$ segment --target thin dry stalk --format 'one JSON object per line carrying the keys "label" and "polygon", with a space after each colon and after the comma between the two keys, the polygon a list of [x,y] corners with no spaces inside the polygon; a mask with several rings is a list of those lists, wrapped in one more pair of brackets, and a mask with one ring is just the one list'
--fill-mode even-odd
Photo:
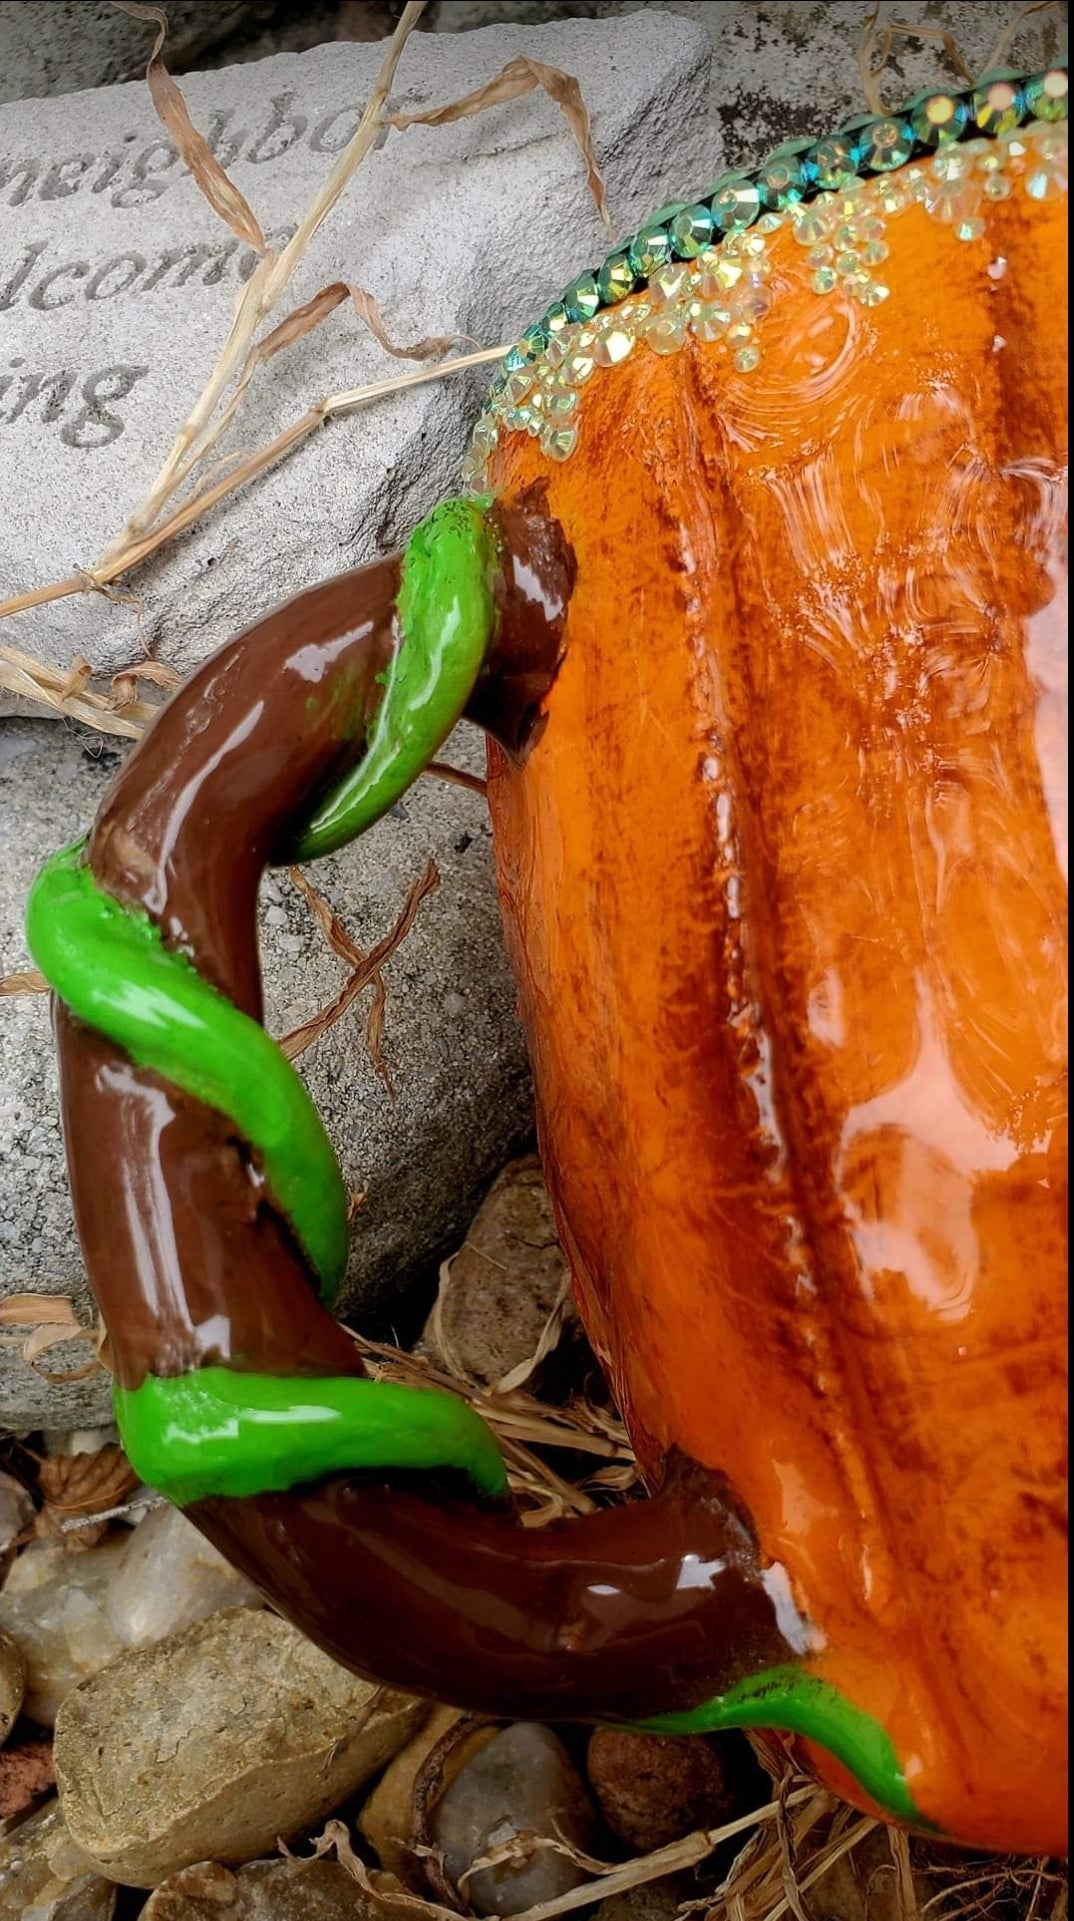
{"label": "thin dry stalk", "polygon": [[[103,1364],[103,1327],[86,1328],[78,1320],[69,1296],[28,1293],[11,1296],[0,1304],[0,1327],[22,1327],[31,1330],[25,1334],[0,1333],[0,1346],[15,1347],[23,1360],[51,1384],[80,1381],[96,1373]],[[54,1347],[73,1341],[90,1341],[95,1348],[95,1358],[82,1368],[54,1374],[38,1364],[40,1356]]]}
{"label": "thin dry stalk", "polygon": [[30,969],[0,977],[0,997],[47,994],[49,990],[48,983],[37,969]]}
{"label": "thin dry stalk", "polygon": [[387,935],[368,954],[356,945],[327,902],[297,868],[288,869],[291,880],[310,907],[333,951],[353,969],[348,979],[330,1003],[282,1039],[279,1046],[292,1061],[324,1035],[337,1022],[367,986],[373,985],[374,997],[365,1033],[373,1065],[389,1092],[394,1091],[382,1047],[386,990],[382,970],[411,930],[423,899],[438,887],[440,878],[436,863],[430,859],[423,874],[412,884],[397,920]]}
{"label": "thin dry stalk", "polygon": [[432,110],[387,116],[387,123],[401,130],[417,125],[438,126],[476,115],[492,107],[518,99],[538,88],[543,89],[562,110],[585,163],[587,183],[601,219],[607,230],[614,235],[614,228],[592,140],[590,117],[576,79],[560,70],[525,56],[510,60],[497,75],[457,101]]}

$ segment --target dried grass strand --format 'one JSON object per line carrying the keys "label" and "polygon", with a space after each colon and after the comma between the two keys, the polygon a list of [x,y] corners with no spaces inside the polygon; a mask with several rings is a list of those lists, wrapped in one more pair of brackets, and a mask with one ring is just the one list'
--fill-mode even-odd
{"label": "dried grass strand", "polygon": [[1037,13],[1055,13],[1061,11],[1059,0],[1028,0],[1028,4],[1022,5],[1014,18],[1001,34],[986,59],[983,71],[988,72],[1000,66],[1027,17]]}
{"label": "dried grass strand", "polygon": [[50,990],[48,983],[37,969],[29,969],[11,973],[0,978],[0,997],[10,997],[47,994]]}
{"label": "dried grass strand", "polygon": [[268,247],[262,228],[240,189],[232,181],[190,118],[182,92],[164,65],[162,53],[168,30],[167,16],[162,8],[134,0],[114,0],[114,4],[127,14],[156,24],[158,30],[146,71],[146,79],[156,112],[207,202],[240,241],[252,248],[258,255],[264,255]]}
{"label": "dried grass strand", "polygon": [[387,935],[367,954],[354,943],[326,901],[296,867],[288,870],[290,877],[314,913],[334,952],[351,966],[352,972],[337,994],[319,1012],[280,1040],[281,1049],[290,1060],[296,1059],[327,1032],[337,1022],[366,987],[373,984],[376,996],[367,1029],[367,1041],[373,1065],[389,1092],[393,1091],[390,1074],[381,1049],[386,991],[382,976],[383,967],[398,949],[413,926],[422,901],[439,886],[440,876],[435,861],[430,860],[421,876],[411,885],[397,920]]}
{"label": "dried grass strand", "polygon": [[434,109],[386,116],[387,123],[400,130],[416,125],[439,126],[473,116],[495,106],[516,100],[540,87],[562,111],[585,164],[587,185],[604,226],[611,234],[615,231],[592,138],[591,121],[578,81],[568,73],[526,56],[519,56],[508,62],[495,76],[459,100]]}

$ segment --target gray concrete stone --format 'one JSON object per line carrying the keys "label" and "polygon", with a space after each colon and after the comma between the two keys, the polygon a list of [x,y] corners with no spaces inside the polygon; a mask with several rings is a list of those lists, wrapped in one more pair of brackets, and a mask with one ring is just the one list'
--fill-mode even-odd
{"label": "gray concrete stone", "polygon": [[[148,25],[102,0],[0,0],[0,99],[11,100],[60,94],[133,78],[145,70]],[[195,58],[244,23],[254,24],[274,10],[255,0],[224,0],[207,7],[202,0],[168,0],[170,58],[177,64]]]}
{"label": "gray concrete stone", "polygon": [[[252,257],[214,216],[164,138],[143,84],[0,107],[0,194],[5,240],[0,276],[0,580],[8,593],[63,576],[97,557],[144,495],[185,413],[211,371]],[[475,374],[396,396],[325,431],[133,578],[141,609],[88,595],[54,603],[4,623],[4,641],[64,667],[80,652],[107,675],[140,660],[146,644],[184,672],[263,608],[316,580],[400,543],[423,512],[453,489],[482,381]],[[390,134],[314,241],[291,291],[295,305],[332,280],[355,280],[374,293],[396,340],[462,332],[489,346],[511,339],[578,267],[601,256],[609,244],[584,187],[582,164],[557,107],[541,93],[452,126]],[[709,163],[703,116],[709,45],[701,30],[658,11],[628,19],[412,38],[400,69],[394,104],[403,111],[458,98],[523,51],[570,70],[582,83],[615,217],[625,229]],[[274,241],[293,229],[348,138],[382,56],[379,47],[341,44],[184,79],[188,106]],[[246,448],[261,444],[319,397],[398,371],[351,314],[343,311],[259,376],[237,438]]]}
{"label": "gray concrete stone", "polygon": [[[363,1040],[364,1010],[348,1013],[299,1063],[336,1145],[349,1187],[366,1195],[354,1224],[347,1299],[359,1317],[387,1319],[422,1276],[432,1293],[437,1256],[460,1242],[485,1186],[526,1137],[531,1121],[528,1073],[502,942],[492,878],[487,814],[479,797],[429,778],[358,845],[317,865],[315,880],[363,946],[371,946],[391,927],[411,882],[433,854],[441,871],[441,888],[424,902],[412,933],[387,968],[388,999],[385,1050],[397,1093],[391,1100],[370,1064]],[[0,1000],[0,1296],[32,1290],[71,1295],[84,1325],[93,1321],[67,1193],[47,998],[42,996]],[[0,973],[28,965],[21,929],[26,890],[43,857],[88,828],[118,756],[118,743],[96,743],[50,721],[5,722],[0,734]],[[287,878],[273,875],[263,887],[262,947],[270,1031],[287,1033],[329,1001],[345,977]],[[0,1424],[16,1428],[71,1425],[108,1417],[108,1387],[104,1376],[64,1388],[51,1386],[9,1346],[0,1348]],[[473,730],[460,730],[450,752],[459,763],[480,767],[482,749]],[[88,1349],[74,1343],[42,1357],[51,1370],[85,1363]]]}
{"label": "gray concrete stone", "polygon": [[[863,111],[856,54],[868,8],[867,0],[660,0],[664,10],[703,28],[712,39],[713,55],[710,107],[722,165],[748,164],[782,139],[831,131],[851,112]],[[498,23],[543,24],[554,18],[608,17],[653,10],[651,0],[513,0],[438,0],[429,22],[438,32],[464,32]],[[941,26],[952,34],[973,72],[981,71],[990,51],[1012,18],[1011,0],[945,0],[941,10],[921,4],[895,10],[901,19],[922,19],[927,27]],[[928,87],[954,83],[959,75],[936,43],[899,39],[885,89],[891,105]],[[1066,27],[1061,15],[1028,19],[1015,44],[1015,58],[1051,60],[1066,43]]]}

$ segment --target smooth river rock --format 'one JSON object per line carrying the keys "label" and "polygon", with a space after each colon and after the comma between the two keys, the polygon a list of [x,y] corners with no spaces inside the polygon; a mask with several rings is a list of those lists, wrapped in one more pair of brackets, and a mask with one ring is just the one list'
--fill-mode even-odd
{"label": "smooth river rock", "polygon": [[283,1620],[267,1612],[240,1609],[221,1612],[149,1647],[128,1651],[66,1698],[57,1717],[54,1754],[58,1785],[70,1836],[102,1873],[120,1883],[151,1888],[188,1865],[211,1859],[232,1867],[268,1852],[329,1814],[391,1758],[426,1712],[425,1704],[364,1682],[332,1661]]}
{"label": "smooth river rock", "polygon": [[124,1531],[81,1553],[72,1553],[59,1543],[35,1542],[18,1555],[0,1595],[0,1630],[16,1645],[26,1667],[24,1710],[35,1721],[51,1727],[63,1699],[77,1684],[103,1667],[124,1645],[107,1620],[106,1601],[111,1580],[122,1566],[130,1537]]}

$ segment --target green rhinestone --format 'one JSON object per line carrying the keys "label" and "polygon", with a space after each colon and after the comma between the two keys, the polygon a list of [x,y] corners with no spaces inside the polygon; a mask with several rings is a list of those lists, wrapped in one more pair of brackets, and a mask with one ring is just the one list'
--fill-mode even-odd
{"label": "green rhinestone", "polygon": [[614,305],[632,293],[639,284],[639,277],[631,263],[629,254],[624,251],[610,256],[599,270],[596,277],[598,290],[602,302],[606,305]]}
{"label": "green rhinestone", "polygon": [[819,187],[827,192],[848,186],[857,179],[858,149],[849,136],[833,136],[819,142],[810,149],[808,161]]}
{"label": "green rhinestone", "polygon": [[522,356],[521,364],[526,364],[539,358],[549,343],[550,333],[545,321],[535,323],[525,331],[518,345],[518,350]]}
{"label": "green rhinestone", "polygon": [[906,120],[893,116],[887,116],[867,123],[861,130],[860,141],[863,169],[871,173],[885,173],[904,165],[911,157],[914,145],[914,132]]}
{"label": "green rhinestone", "polygon": [[758,183],[765,208],[770,211],[784,211],[798,203],[808,190],[811,183],[811,176],[803,157],[809,143],[794,143],[773,153],[758,173]]}
{"label": "green rhinestone", "polygon": [[930,149],[949,145],[959,139],[969,122],[969,108],[964,100],[952,94],[939,93],[925,96],[911,104],[909,122],[916,140]]}
{"label": "green rhinestone", "polygon": [[1035,76],[1026,83],[1025,97],[1028,110],[1034,119],[1054,123],[1068,119],[1068,76],[1066,70],[1057,68],[1040,75]]}
{"label": "green rhinestone", "polygon": [[562,332],[565,328],[571,324],[571,318],[563,301],[559,300],[552,304],[543,317],[542,325],[546,328],[550,337]]}
{"label": "green rhinestone", "polygon": [[592,318],[600,308],[601,298],[595,275],[590,271],[576,278],[567,288],[561,297],[561,301],[571,322],[582,322]]}
{"label": "green rhinestone", "polygon": [[639,230],[630,244],[629,253],[629,262],[637,278],[647,280],[662,266],[671,260],[671,239],[668,230],[653,223]]}
{"label": "green rhinestone", "polygon": [[758,217],[762,209],[761,190],[754,181],[744,178],[730,181],[715,194],[711,203],[712,214],[715,226],[723,233],[740,232],[749,227]]}
{"label": "green rhinestone", "polygon": [[1026,111],[1025,95],[1013,78],[997,76],[979,86],[973,93],[970,110],[975,125],[983,135],[997,137],[1014,131],[1021,123]]}
{"label": "green rhinestone", "polygon": [[503,373],[506,377],[527,365],[535,356],[527,352],[523,341],[511,347],[501,363]]}
{"label": "green rhinestone", "polygon": [[712,215],[706,206],[695,204],[684,208],[676,214],[670,223],[670,231],[673,251],[677,259],[693,259],[707,247],[712,237],[714,224]]}

